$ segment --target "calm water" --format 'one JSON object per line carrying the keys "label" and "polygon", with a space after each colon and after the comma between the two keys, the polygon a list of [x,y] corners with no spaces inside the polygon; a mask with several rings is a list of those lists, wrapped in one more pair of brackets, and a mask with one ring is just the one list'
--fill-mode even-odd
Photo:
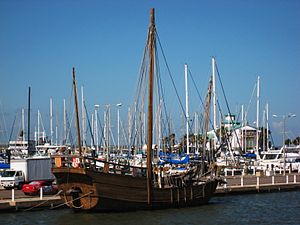
{"label": "calm water", "polygon": [[18,224],[27,225],[49,224],[54,225],[70,225],[117,224],[123,225],[130,224],[137,225],[141,224],[145,225],[150,224],[160,225],[203,224],[291,224],[300,224],[300,191],[293,192],[284,192],[235,196],[215,197],[211,199],[210,204],[203,206],[190,208],[150,211],[144,211],[125,213],[75,213],[71,210],[67,209],[52,210],[46,209],[41,211],[29,212],[7,213],[0,213],[0,224],[7,225],[14,225]]}

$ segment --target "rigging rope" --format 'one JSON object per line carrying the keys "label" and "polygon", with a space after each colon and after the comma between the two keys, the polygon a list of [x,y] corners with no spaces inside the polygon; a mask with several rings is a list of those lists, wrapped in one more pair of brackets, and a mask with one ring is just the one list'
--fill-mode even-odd
{"label": "rigging rope", "polygon": [[[49,200],[46,200],[34,206],[27,209],[23,210],[24,212],[27,211],[31,210],[37,207],[42,205],[47,202],[51,200],[52,199],[47,199]],[[63,191],[61,189],[58,193],[53,196],[54,197],[58,195]]]}
{"label": "rigging rope", "polygon": [[14,118],[11,131],[10,135],[9,140],[10,141],[12,137],[13,131],[15,124],[17,116],[17,111],[16,114]]}
{"label": "rigging rope", "polygon": [[175,90],[176,95],[178,99],[182,112],[184,112],[184,114],[186,114],[181,100],[180,99],[177,88],[176,88],[174,80],[171,74],[170,68],[167,62],[165,54],[163,50],[162,45],[160,41],[160,39],[158,34],[157,32],[157,37],[160,48],[161,48],[162,54],[163,57],[167,68],[168,74],[171,80],[173,87]]}
{"label": "rigging rope", "polygon": [[255,85],[254,85],[251,97],[246,110],[244,119],[246,122],[247,124],[247,118],[250,107],[252,103],[252,100],[254,96],[257,84],[256,82]]}
{"label": "rigging rope", "polygon": [[[215,66],[221,87],[225,101],[226,105],[229,115],[230,122],[233,124],[232,118],[231,115],[232,115],[230,110],[229,105],[227,98],[225,94],[225,92],[222,81],[221,80],[220,74],[218,68],[217,64],[215,61]],[[234,133],[238,144],[239,151],[241,152],[241,147],[239,139],[236,132],[236,129],[233,128]]]}
{"label": "rigging rope", "polygon": [[[54,206],[50,209],[55,209],[60,207],[64,205],[66,205],[70,206],[69,203],[74,203],[72,202],[80,199],[84,197],[93,193],[92,191],[90,192],[89,192],[81,196],[71,200],[63,203],[56,206]],[[76,208],[75,206],[74,208]]]}
{"label": "rigging rope", "polygon": [[84,102],[84,107],[87,117],[86,117],[88,121],[88,125],[90,133],[92,140],[93,143],[92,143],[95,148],[95,143],[94,136],[92,130],[90,121],[88,112],[86,107],[85,100]]}

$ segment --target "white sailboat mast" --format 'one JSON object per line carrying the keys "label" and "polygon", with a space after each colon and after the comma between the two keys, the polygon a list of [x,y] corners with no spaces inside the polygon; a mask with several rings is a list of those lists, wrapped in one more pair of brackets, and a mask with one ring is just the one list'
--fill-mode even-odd
{"label": "white sailboat mast", "polygon": [[198,127],[199,121],[198,114],[199,113],[195,112],[195,125],[194,138],[195,142],[194,146],[195,148],[195,153],[198,154],[198,134],[199,136]]}
{"label": "white sailboat mast", "polygon": [[265,152],[265,145],[266,141],[265,137],[265,133],[266,119],[266,112],[267,111],[263,110],[262,125],[262,129],[263,127],[262,132],[262,143],[263,143],[262,147],[262,151]]}
{"label": "white sailboat mast", "polygon": [[53,136],[53,110],[52,106],[53,108],[52,101],[52,97],[50,97],[50,143],[52,146]]}
{"label": "white sailboat mast", "polygon": [[117,126],[118,140],[118,150],[120,150],[120,108],[122,105],[123,104],[119,103],[117,105],[117,124],[118,122]]}
{"label": "white sailboat mast", "polygon": [[217,127],[217,115],[216,94],[216,83],[215,66],[215,59],[216,58],[212,57],[212,68],[213,84],[213,108],[214,128],[215,130]]}
{"label": "white sailboat mast", "polygon": [[[242,129],[245,125],[244,120],[244,105],[241,106],[242,121]],[[241,146],[242,144],[241,148],[242,146],[242,151],[244,151],[244,130],[243,129],[241,130],[242,134],[242,141]]]}
{"label": "white sailboat mast", "polygon": [[260,103],[260,76],[258,76],[257,79],[257,105],[256,110],[257,108],[256,117],[256,126],[257,130],[256,135],[256,156],[258,160],[259,158],[259,150],[258,152],[259,148],[259,119]]}
{"label": "white sailboat mast", "polygon": [[131,110],[129,106],[128,108],[128,149],[130,149],[131,145],[130,147],[131,143]]}
{"label": "white sailboat mast", "polygon": [[56,120],[55,125],[55,141],[56,139],[55,144],[57,147],[58,143],[58,108],[56,104],[55,116]]}
{"label": "white sailboat mast", "polygon": [[188,100],[188,66],[186,63],[184,67],[185,69],[185,84],[186,100],[186,142],[187,154],[189,154],[189,117]]}
{"label": "white sailboat mast", "polygon": [[[24,108],[22,108],[22,140],[24,144],[25,142],[25,117]],[[29,146],[29,143],[28,144]]]}
{"label": "white sailboat mast", "polygon": [[95,118],[94,129],[95,129],[94,134],[95,141],[96,147],[96,151],[98,155],[99,153],[99,143],[98,128],[98,110],[100,106],[99,105],[95,105],[95,110],[94,115],[95,113],[95,117],[94,120]]}
{"label": "white sailboat mast", "polygon": [[81,87],[81,95],[82,99],[81,97],[82,103],[81,101],[82,111],[82,132],[83,136],[82,139],[83,143],[83,147],[86,147],[86,130],[85,119],[86,121],[85,116],[84,101],[84,89],[82,85]]}
{"label": "white sailboat mast", "polygon": [[[216,92],[216,82],[215,65],[215,59],[216,58],[212,57],[212,73],[213,81],[212,79],[213,85],[212,84],[213,88],[212,92],[213,96],[213,126],[214,126],[213,128],[216,132],[217,126],[217,109]],[[216,149],[216,140],[214,140],[213,143],[213,149]]]}
{"label": "white sailboat mast", "polygon": [[66,118],[66,101],[67,100],[63,99],[63,113],[64,111],[63,116],[64,122],[63,131],[64,129],[63,141],[64,143],[62,144],[66,144],[67,135],[67,131]]}
{"label": "white sailboat mast", "polygon": [[269,146],[269,106],[267,102],[266,107],[266,136],[267,150],[268,152]]}
{"label": "white sailboat mast", "polygon": [[94,115],[92,112],[91,119],[91,124],[92,122],[91,127],[92,131],[91,142],[93,147],[95,147],[95,141],[94,140],[95,136],[94,121]]}
{"label": "white sailboat mast", "polygon": [[38,131],[37,138],[37,145],[39,145],[40,135],[40,112],[38,109],[38,129],[37,133]]}

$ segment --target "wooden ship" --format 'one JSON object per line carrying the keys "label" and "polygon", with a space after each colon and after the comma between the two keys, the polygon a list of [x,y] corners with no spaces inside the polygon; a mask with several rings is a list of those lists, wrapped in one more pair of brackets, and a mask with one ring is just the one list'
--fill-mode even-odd
{"label": "wooden ship", "polygon": [[156,30],[154,16],[154,9],[151,9],[147,43],[149,50],[148,85],[147,144],[147,167],[141,167],[111,162],[107,160],[101,160],[94,157],[87,157],[82,155],[77,99],[75,72],[73,67],[73,82],[77,123],[79,155],[58,155],[52,156],[53,162],[53,166],[52,171],[56,178],[62,198],[69,207],[78,210],[120,211],[158,209],[178,207],[186,207],[206,204],[213,195],[220,180],[219,178],[209,171],[204,174],[204,155],[198,163],[190,164],[184,173],[166,176],[162,176],[163,172],[161,167],[157,166],[153,163],[152,149],[153,135],[153,80],[156,40]]}

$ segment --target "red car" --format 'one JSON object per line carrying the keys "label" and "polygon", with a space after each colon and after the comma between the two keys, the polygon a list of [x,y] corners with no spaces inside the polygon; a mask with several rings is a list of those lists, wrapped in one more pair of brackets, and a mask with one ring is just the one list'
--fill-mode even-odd
{"label": "red car", "polygon": [[57,193],[58,191],[58,189],[56,185],[52,185],[52,183],[47,181],[33,181],[28,184],[24,184],[22,188],[22,192],[23,191],[25,195],[36,195],[40,194],[40,190],[42,187],[43,191],[43,194],[46,195],[52,195]]}

